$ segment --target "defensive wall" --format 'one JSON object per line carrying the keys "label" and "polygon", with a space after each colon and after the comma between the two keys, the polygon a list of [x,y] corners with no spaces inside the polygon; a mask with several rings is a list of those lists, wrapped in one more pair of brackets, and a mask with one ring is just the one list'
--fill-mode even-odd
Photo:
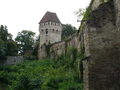
{"label": "defensive wall", "polygon": [[19,63],[23,60],[24,60],[23,56],[7,56],[7,58],[3,60],[0,60],[0,66],[5,65],[13,65]]}
{"label": "defensive wall", "polygon": [[[84,86],[84,90],[120,90],[120,0],[92,0],[89,7],[91,10],[90,9],[89,19],[83,23],[83,30],[82,30],[77,34],[71,37],[64,41],[58,42],[55,43],[50,45],[51,47],[51,51],[53,50],[54,52],[49,53],[51,54],[51,59],[53,59],[57,56],[64,52],[65,54],[67,50],[67,49],[71,47],[76,47],[79,51],[81,46],[85,48],[84,56],[86,57],[83,61],[83,72]],[[41,51],[39,53],[39,59],[41,59],[47,57],[47,54],[45,50],[45,45],[44,45],[41,47]]]}

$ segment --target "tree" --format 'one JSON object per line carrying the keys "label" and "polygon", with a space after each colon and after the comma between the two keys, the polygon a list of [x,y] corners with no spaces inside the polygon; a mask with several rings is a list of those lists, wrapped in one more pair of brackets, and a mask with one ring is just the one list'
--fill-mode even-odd
{"label": "tree", "polygon": [[86,9],[82,9],[80,7],[78,11],[74,11],[74,13],[78,18],[79,19],[80,19],[84,16]]}
{"label": "tree", "polygon": [[7,44],[7,50],[6,55],[9,56],[14,56],[18,55],[18,52],[17,43],[11,39],[8,39]]}
{"label": "tree", "polygon": [[38,55],[38,50],[40,42],[40,34],[37,38],[36,36],[36,39],[33,50],[32,54],[37,57]]}
{"label": "tree", "polygon": [[1,25],[0,28],[0,37],[3,41],[7,41],[8,36],[9,34],[7,28],[7,26],[5,26]]}
{"label": "tree", "polygon": [[1,59],[5,58],[6,50],[4,43],[4,41],[0,39],[0,59]]}
{"label": "tree", "polygon": [[62,27],[62,40],[63,40],[69,36],[75,33],[77,30],[76,28],[69,24],[63,24]]}
{"label": "tree", "polygon": [[5,26],[1,25],[0,28],[0,59],[2,59],[6,57],[6,56],[10,56],[17,55],[17,43],[16,45],[15,41],[12,40],[12,35],[9,33],[8,32],[7,26]]}
{"label": "tree", "polygon": [[22,30],[24,31],[19,32],[16,38],[15,39],[16,43],[17,42],[19,49],[20,54],[23,55],[24,55],[26,51],[31,50],[33,49],[34,41],[34,39],[35,33],[31,31],[26,30]]}

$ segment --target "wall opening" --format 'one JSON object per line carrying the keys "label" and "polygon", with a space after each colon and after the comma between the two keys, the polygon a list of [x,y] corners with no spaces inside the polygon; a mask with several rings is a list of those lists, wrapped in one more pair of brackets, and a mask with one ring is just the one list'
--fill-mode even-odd
{"label": "wall opening", "polygon": [[48,29],[46,29],[46,34],[48,34]]}
{"label": "wall opening", "polygon": [[53,31],[54,33],[54,28]]}

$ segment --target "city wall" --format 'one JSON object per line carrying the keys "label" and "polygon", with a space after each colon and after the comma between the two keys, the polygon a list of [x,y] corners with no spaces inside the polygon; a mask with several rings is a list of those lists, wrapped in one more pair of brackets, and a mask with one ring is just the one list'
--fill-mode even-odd
{"label": "city wall", "polygon": [[[77,34],[72,37],[71,37],[64,41],[53,43],[55,44],[51,44],[51,50],[55,51],[53,52],[51,52],[51,59],[53,59],[58,56],[62,53],[66,53],[67,49],[73,47],[77,48],[79,51],[81,46],[85,48],[85,51],[84,56],[89,58],[85,58],[83,61],[83,72],[84,90],[120,90],[120,1],[118,0],[92,0],[89,7],[91,8],[90,17],[87,21],[84,22],[83,30],[78,34]],[[39,59],[43,59],[43,58],[47,57],[46,50],[45,52],[45,47],[43,44],[43,46],[39,48]],[[104,1],[104,3],[100,2],[103,1]]]}

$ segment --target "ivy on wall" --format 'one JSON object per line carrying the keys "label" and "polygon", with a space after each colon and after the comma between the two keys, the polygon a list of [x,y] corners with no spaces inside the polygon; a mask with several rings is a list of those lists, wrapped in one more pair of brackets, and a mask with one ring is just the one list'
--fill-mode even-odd
{"label": "ivy on wall", "polygon": [[93,4],[93,0],[92,0],[90,5],[87,7],[82,20],[81,23],[81,24],[77,33],[78,33],[83,30],[84,22],[88,20],[90,18],[91,6],[92,2]]}
{"label": "ivy on wall", "polygon": [[50,58],[50,49],[51,45],[50,47],[50,41],[47,45],[45,42],[44,47],[45,45],[45,50],[48,58],[49,56]]}
{"label": "ivy on wall", "polygon": [[68,40],[65,40],[65,55],[66,57],[68,46]]}
{"label": "ivy on wall", "polygon": [[[94,0],[91,0],[91,2],[89,6],[87,7],[82,20],[81,23],[81,24],[77,33],[78,33],[84,29],[83,26],[84,26],[84,22],[90,19],[90,13],[92,9],[91,6],[93,4]],[[112,0],[106,0],[108,1],[103,0],[99,0],[99,1],[101,4],[107,2],[114,1]]]}

